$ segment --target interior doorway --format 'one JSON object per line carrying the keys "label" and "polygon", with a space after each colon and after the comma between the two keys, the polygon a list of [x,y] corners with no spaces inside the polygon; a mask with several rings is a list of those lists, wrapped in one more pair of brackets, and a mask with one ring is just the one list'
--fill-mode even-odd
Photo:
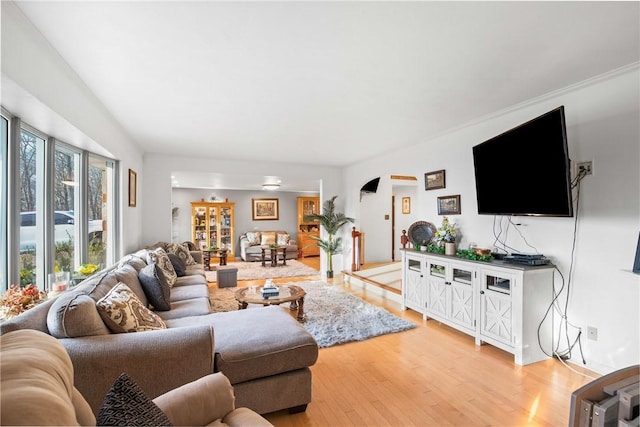
{"label": "interior doorway", "polygon": [[392,211],[391,218],[391,258],[392,262],[396,261],[395,251],[396,245],[396,238],[400,239],[396,234],[395,224],[396,218],[395,199],[395,195],[392,195],[391,202],[391,213]]}

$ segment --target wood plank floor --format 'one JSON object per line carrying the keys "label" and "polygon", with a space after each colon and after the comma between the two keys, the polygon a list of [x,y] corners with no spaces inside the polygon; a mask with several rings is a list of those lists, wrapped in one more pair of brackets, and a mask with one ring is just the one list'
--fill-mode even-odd
{"label": "wood plank floor", "polygon": [[[312,400],[305,413],[291,415],[284,411],[265,414],[266,418],[277,427],[312,426],[567,426],[572,391],[589,382],[589,378],[572,371],[556,360],[545,361],[523,367],[515,365],[512,355],[489,345],[475,346],[473,338],[432,320],[423,321],[421,315],[411,310],[402,311],[400,305],[372,293],[352,288],[342,280],[342,273],[328,282],[415,323],[419,327],[401,333],[385,335],[361,342],[349,343],[320,350],[318,362],[311,368],[313,376]],[[320,279],[320,275],[307,277],[276,279],[279,283]],[[573,367],[594,377],[599,376],[578,367]],[[300,261],[307,263],[318,261],[308,258]],[[241,282],[239,287],[257,283]]]}

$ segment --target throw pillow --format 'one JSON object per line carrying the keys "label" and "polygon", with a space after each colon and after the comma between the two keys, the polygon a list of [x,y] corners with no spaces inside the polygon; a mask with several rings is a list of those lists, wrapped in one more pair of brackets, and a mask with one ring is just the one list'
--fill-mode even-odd
{"label": "throw pillow", "polygon": [[162,319],[142,304],[133,291],[125,283],[118,283],[102,298],[96,303],[99,313],[104,322],[113,333],[123,333],[162,329],[166,329],[166,325]]}
{"label": "throw pillow", "polygon": [[122,373],[116,380],[112,387],[108,392],[96,418],[96,424],[99,426],[170,426],[173,425],[167,416],[142,390],[126,373]]}
{"label": "throw pillow", "polygon": [[158,248],[154,250],[149,252],[148,257],[147,263],[149,264],[156,263],[163,272],[168,282],[170,287],[173,287],[177,279],[177,275],[170,260],[169,259],[165,250],[161,248]]}
{"label": "throw pillow", "polygon": [[176,255],[183,261],[186,266],[191,265],[196,265],[197,263],[191,254],[186,244],[174,243],[168,243],[166,246],[166,252],[171,253]]}
{"label": "throw pillow", "polygon": [[276,232],[262,232],[261,235],[261,245],[268,245],[275,244],[276,242]]}
{"label": "throw pillow", "polygon": [[168,256],[176,273],[177,277],[182,277],[186,275],[186,265],[181,258],[177,255],[173,253],[167,253]]}
{"label": "throw pillow", "polygon": [[170,288],[162,270],[155,264],[149,264],[138,272],[138,278],[145,294],[149,302],[156,311],[168,311],[171,309],[170,302],[170,296],[171,288]]}
{"label": "throw pillow", "polygon": [[249,245],[253,246],[255,245],[259,245],[261,241],[261,233],[259,232],[247,232],[246,235],[247,240],[249,244]]}
{"label": "throw pillow", "polygon": [[278,233],[277,238],[277,244],[280,245],[288,245],[290,240],[290,235],[286,233]]}

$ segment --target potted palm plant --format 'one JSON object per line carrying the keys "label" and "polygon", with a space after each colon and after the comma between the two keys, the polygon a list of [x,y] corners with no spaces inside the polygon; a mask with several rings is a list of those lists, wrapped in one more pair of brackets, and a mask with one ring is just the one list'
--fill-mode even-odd
{"label": "potted palm plant", "polygon": [[332,198],[324,202],[322,214],[317,214],[307,215],[303,218],[305,222],[316,221],[324,228],[327,234],[327,238],[323,239],[317,236],[309,236],[315,240],[318,247],[324,251],[328,258],[327,278],[333,278],[333,271],[332,258],[334,254],[342,253],[342,238],[336,235],[341,228],[348,223],[353,223],[354,219],[347,216],[343,213],[335,211],[335,199],[339,196],[333,196]]}

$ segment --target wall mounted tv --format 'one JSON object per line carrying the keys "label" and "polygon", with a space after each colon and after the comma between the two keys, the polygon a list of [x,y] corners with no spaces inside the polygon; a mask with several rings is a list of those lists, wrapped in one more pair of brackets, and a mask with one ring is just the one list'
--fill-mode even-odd
{"label": "wall mounted tv", "polygon": [[566,217],[573,217],[570,165],[566,133],[564,106],[555,109],[473,147],[473,155],[478,213],[492,215],[516,215]]}

